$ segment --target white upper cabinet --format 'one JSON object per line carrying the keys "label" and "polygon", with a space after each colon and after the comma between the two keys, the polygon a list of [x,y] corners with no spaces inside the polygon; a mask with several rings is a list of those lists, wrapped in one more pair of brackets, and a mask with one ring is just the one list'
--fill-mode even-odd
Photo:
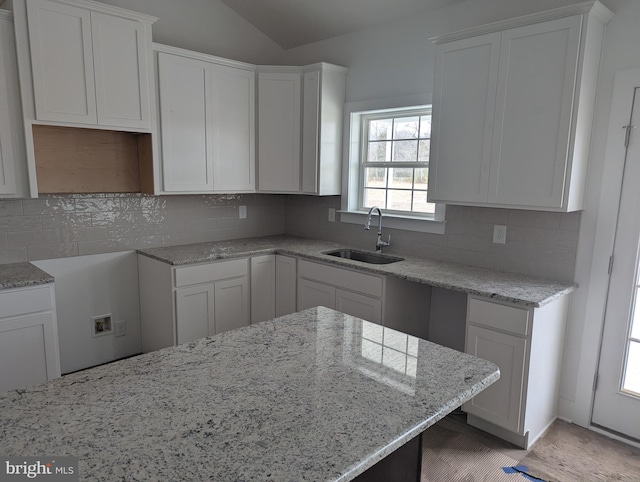
{"label": "white upper cabinet", "polygon": [[320,63],[302,67],[259,67],[258,96],[258,189],[263,192],[297,193],[321,195],[336,195],[341,193],[341,170],[343,107],[345,100],[346,78],[347,69],[326,63]]}
{"label": "white upper cabinet", "polygon": [[301,72],[259,72],[258,77],[258,165],[259,169],[258,178],[258,186],[260,191],[267,192],[300,192],[301,101]]}
{"label": "white upper cabinet", "polygon": [[20,100],[20,92],[18,79],[12,16],[9,12],[0,11],[0,61],[0,197],[28,197],[27,165],[26,160],[25,143]]}
{"label": "white upper cabinet", "polygon": [[574,211],[582,208],[600,52],[604,27],[613,14],[598,2],[590,2],[448,35],[438,38],[434,88],[433,127],[428,200],[435,202],[557,211]]}
{"label": "white upper cabinet", "polygon": [[149,64],[151,56],[151,25],[155,18],[89,1],[77,0],[30,0],[26,3],[33,85],[35,120],[100,126],[133,130],[149,130],[151,125],[149,72]]}
{"label": "white upper cabinet", "polygon": [[250,65],[162,45],[154,44],[156,53],[159,133],[158,144],[158,154],[161,176],[161,193],[222,193],[255,192],[255,68]]}

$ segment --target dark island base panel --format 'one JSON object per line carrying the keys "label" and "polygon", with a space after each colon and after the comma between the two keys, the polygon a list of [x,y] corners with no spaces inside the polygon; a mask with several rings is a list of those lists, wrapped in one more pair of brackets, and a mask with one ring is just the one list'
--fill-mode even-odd
{"label": "dark island base panel", "polygon": [[422,454],[422,433],[387,456],[379,462],[354,479],[355,482],[420,482],[421,478]]}

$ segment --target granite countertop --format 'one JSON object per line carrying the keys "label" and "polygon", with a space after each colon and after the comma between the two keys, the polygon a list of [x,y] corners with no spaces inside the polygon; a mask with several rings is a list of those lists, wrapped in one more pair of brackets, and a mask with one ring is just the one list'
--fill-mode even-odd
{"label": "granite countertop", "polygon": [[73,374],[40,385],[0,394],[0,452],[5,456],[77,456],[81,480],[172,480],[349,481],[500,378],[498,368],[489,362],[322,307],[317,308]]}
{"label": "granite countertop", "polygon": [[376,265],[325,255],[325,251],[347,247],[338,243],[286,236],[265,237],[137,250],[141,254],[177,266],[214,261],[224,259],[273,253],[290,255],[382,275],[388,275],[414,282],[423,283],[442,288],[519,304],[525,306],[540,307],[575,290],[576,284],[512,273],[423,258],[403,256],[405,260],[385,265]]}
{"label": "granite countertop", "polygon": [[0,264],[0,290],[45,284],[54,283],[54,277],[28,262],[19,262],[21,263]]}

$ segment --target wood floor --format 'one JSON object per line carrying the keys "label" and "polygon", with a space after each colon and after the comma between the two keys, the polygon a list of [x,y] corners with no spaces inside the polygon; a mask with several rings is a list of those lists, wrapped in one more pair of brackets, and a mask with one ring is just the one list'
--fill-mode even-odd
{"label": "wood floor", "polygon": [[557,420],[543,437],[527,452],[465,424],[465,415],[458,414],[447,417],[429,429],[423,435],[423,451],[422,482],[495,482],[528,480],[519,473],[505,473],[502,467],[526,466],[532,481],[559,482],[640,481],[640,449],[619,442],[579,426]]}

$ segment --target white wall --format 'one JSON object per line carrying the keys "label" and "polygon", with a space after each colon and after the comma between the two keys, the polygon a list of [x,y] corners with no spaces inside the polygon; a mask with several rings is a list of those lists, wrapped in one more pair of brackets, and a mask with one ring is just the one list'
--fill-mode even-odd
{"label": "white wall", "polygon": [[[66,373],[100,364],[141,352],[137,254],[133,251],[37,261],[32,263],[55,277],[55,284],[61,371]],[[92,317],[111,313],[113,321],[126,320],[126,335],[117,338],[114,334],[92,337]]]}
{"label": "white wall", "polygon": [[282,55],[282,49],[275,43],[219,0],[190,0],[186,1],[170,0],[99,0],[101,2],[155,16],[160,19],[153,25],[153,41],[196,51],[251,63],[274,63]]}
{"label": "white wall", "polygon": [[[602,0],[616,15],[607,27],[601,64],[587,193],[585,208],[582,212],[575,279],[581,286],[573,296],[568,329],[561,391],[560,412],[563,417],[585,426],[589,424],[592,395],[591,387],[596,368],[598,345],[603,314],[597,309],[604,304],[606,284],[601,282],[590,286],[591,275],[601,276],[602,271],[606,271],[607,258],[597,259],[592,266],[593,250],[597,232],[604,243],[612,239],[614,212],[603,212],[598,221],[601,197],[605,199],[617,198],[618,185],[614,182],[603,184],[606,164],[605,153],[614,77],[617,70],[640,67],[640,4],[637,0]],[[576,3],[572,0],[542,0],[534,2],[523,0],[469,0],[434,13],[289,50],[285,54],[285,62],[302,64],[325,60],[348,67],[347,102],[412,95],[430,95],[433,84],[434,47],[428,38],[445,33],[512,17]],[[597,308],[589,312],[587,306]]]}

